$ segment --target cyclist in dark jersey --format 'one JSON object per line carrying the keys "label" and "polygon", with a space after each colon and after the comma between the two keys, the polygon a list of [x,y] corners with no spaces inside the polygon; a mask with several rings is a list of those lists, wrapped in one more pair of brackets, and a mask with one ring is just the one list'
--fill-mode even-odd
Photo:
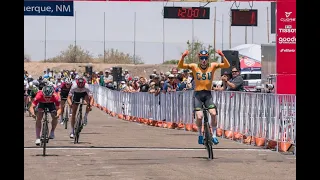
{"label": "cyclist in dark jersey", "polygon": [[[72,85],[72,80],[67,78],[63,83],[61,83],[60,87],[56,87],[58,88],[61,100],[61,112],[60,123],[63,124],[63,118],[65,102],[66,102],[68,95]],[[70,109],[71,111],[71,108]],[[71,115],[71,112],[70,113]]]}

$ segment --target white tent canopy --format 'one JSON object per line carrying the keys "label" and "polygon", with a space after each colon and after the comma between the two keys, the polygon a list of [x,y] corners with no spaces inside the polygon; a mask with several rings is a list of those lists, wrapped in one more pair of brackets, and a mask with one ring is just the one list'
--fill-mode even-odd
{"label": "white tent canopy", "polygon": [[246,56],[251,59],[261,62],[261,45],[253,44],[244,44],[240,45],[230,49],[231,50],[237,50],[239,53],[239,55]]}

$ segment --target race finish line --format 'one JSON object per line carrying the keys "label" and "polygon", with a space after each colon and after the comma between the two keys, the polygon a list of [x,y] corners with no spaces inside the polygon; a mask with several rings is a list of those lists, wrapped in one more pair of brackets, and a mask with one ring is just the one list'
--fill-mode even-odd
{"label": "race finish line", "polygon": [[74,16],[74,2],[72,1],[27,1],[25,0],[24,3],[24,15],[27,16]]}

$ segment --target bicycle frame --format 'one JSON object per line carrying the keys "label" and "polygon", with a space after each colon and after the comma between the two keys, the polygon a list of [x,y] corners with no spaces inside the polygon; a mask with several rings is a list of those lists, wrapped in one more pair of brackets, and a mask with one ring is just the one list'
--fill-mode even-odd
{"label": "bicycle frame", "polygon": [[80,100],[80,102],[74,102],[75,104],[79,104],[79,105],[76,112],[76,117],[75,128],[74,126],[75,133],[74,144],[78,143],[79,141],[79,139],[80,133],[83,127],[82,116],[82,111],[83,101],[84,101],[82,97]]}

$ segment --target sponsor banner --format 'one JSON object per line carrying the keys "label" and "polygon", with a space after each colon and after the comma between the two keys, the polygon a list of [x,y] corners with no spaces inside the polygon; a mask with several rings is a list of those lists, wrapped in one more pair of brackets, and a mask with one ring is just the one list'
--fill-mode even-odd
{"label": "sponsor banner", "polygon": [[72,1],[24,1],[24,15],[27,16],[73,16],[74,14],[74,2]]}
{"label": "sponsor banner", "polygon": [[[248,0],[236,0],[239,2],[252,2],[250,1],[259,2],[276,2],[276,0],[250,0],[252,1]],[[224,0],[224,1],[229,2],[227,1],[235,2],[235,0]]]}
{"label": "sponsor banner", "polygon": [[[223,2],[226,0],[165,0],[163,1],[172,2]],[[157,0],[150,0],[153,1],[159,1]]]}
{"label": "sponsor banner", "polygon": [[248,69],[261,69],[261,62],[254,60],[245,56],[241,58],[240,61],[240,66],[241,70]]}
{"label": "sponsor banner", "polygon": [[135,2],[149,2],[152,0],[106,0],[109,1],[113,1],[122,2],[126,1]]}
{"label": "sponsor banner", "polygon": [[[277,68],[276,66],[277,78],[277,84],[276,89],[277,93],[288,94],[296,93],[295,92],[295,78],[293,83],[291,80],[295,77],[296,71],[296,0],[283,0],[277,2],[277,7],[276,16],[277,22],[276,29],[277,33],[276,40],[276,60]],[[294,87],[289,87],[294,89],[294,93],[291,91],[287,91],[281,88],[287,87],[288,83],[294,85]]]}

